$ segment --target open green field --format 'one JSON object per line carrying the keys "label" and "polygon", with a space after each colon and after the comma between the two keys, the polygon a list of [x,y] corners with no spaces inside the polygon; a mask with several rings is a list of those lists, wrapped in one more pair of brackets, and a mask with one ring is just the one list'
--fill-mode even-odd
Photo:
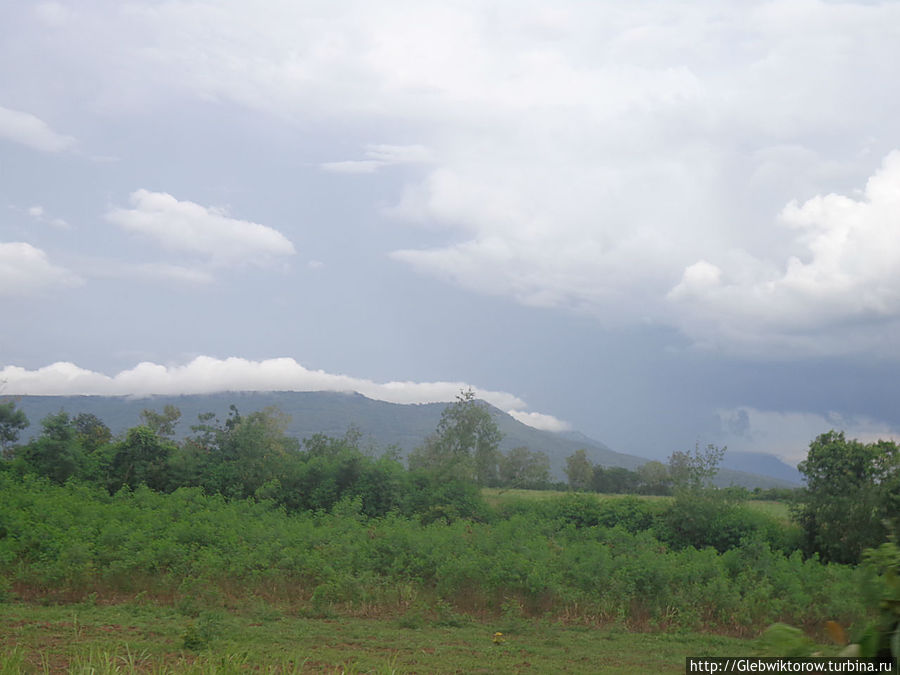
{"label": "open green field", "polygon": [[[0,673],[212,673],[253,672],[292,673],[683,673],[685,656],[760,655],[759,642],[692,632],[662,633],[632,633],[617,625],[590,625],[518,619],[484,623],[463,618],[436,620],[416,615],[397,618],[304,618],[262,605],[189,617],[171,607],[132,603],[109,606],[0,604]],[[493,640],[496,631],[504,632],[501,643]],[[184,647],[193,638],[194,649]]]}
{"label": "open green field", "polygon": [[[482,519],[404,516],[366,517],[359,498],[341,500],[330,510],[289,512],[267,499],[226,499],[192,487],[161,494],[144,486],[111,494],[102,488],[72,482],[59,486],[39,478],[0,477],[0,673],[170,673],[289,672],[330,673],[683,672],[685,657],[773,654],[757,638],[774,622],[793,624],[820,641],[825,639],[825,621],[834,621],[854,633],[870,615],[859,594],[863,571],[848,566],[828,565],[773,546],[782,540],[782,527],[764,519],[721,521],[755,535],[720,549],[681,544],[667,516],[671,502],[572,495],[551,501],[536,501],[530,493],[488,492],[496,508],[477,503]],[[699,504],[718,517],[724,510],[718,501]]]}
{"label": "open green field", "polygon": [[[482,488],[482,494],[488,504],[494,508],[518,501],[549,501],[574,493],[563,491],[496,488]],[[785,523],[789,521],[789,506],[786,502],[767,500],[749,500],[744,503],[747,507]],[[674,497],[651,495],[627,495],[639,499],[661,503],[670,503]],[[614,499],[622,499],[625,495],[617,494],[604,494],[585,492],[580,494],[594,497],[599,501]]]}

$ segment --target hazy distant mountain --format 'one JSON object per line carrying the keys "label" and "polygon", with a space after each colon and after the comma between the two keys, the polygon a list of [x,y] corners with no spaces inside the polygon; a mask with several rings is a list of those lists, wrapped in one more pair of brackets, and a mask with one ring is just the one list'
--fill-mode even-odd
{"label": "hazy distant mountain", "polygon": [[727,450],[722,463],[723,468],[766,475],[799,485],[803,480],[802,476],[795,466],[791,466],[774,455]]}
{"label": "hazy distant mountain", "polygon": [[[182,437],[190,435],[190,427],[201,413],[213,412],[224,421],[230,405],[234,403],[243,414],[273,405],[291,417],[287,432],[301,440],[318,433],[341,437],[352,425],[363,433],[363,448],[370,447],[375,454],[395,444],[404,456],[434,432],[446,403],[403,405],[374,400],[361,395],[330,392],[226,392],[206,395],[156,396],[145,398],[90,396],[29,396],[15,397],[33,425],[23,435],[23,441],[40,432],[40,419],[64,409],[73,416],[85,411],[95,414],[107,424],[115,434],[139,424],[139,414],[144,408],[160,409],[167,404],[173,404],[181,410],[183,416],[176,432]],[[553,475],[562,480],[566,457],[583,448],[594,463],[635,469],[647,459],[616,452],[602,443],[577,432],[552,433],[529,427],[496,408],[491,408],[503,436],[502,450],[520,446],[546,452],[550,458]],[[766,487],[787,486],[787,480],[752,473],[722,470],[717,483]]]}

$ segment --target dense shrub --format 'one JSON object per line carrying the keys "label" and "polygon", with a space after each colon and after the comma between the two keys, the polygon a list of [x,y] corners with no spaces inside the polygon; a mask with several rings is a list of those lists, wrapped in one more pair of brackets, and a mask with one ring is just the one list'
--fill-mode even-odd
{"label": "dense shrub", "polygon": [[[142,487],[109,495],[105,489],[71,483],[58,487],[43,479],[0,474],[0,524],[0,577],[14,590],[73,596],[94,592],[155,592],[192,602],[221,603],[222,592],[262,593],[276,586],[284,600],[310,601],[321,611],[335,604],[398,607],[398,594],[431,598],[457,610],[496,612],[512,598],[530,613],[549,613],[663,626],[712,627],[749,631],[777,620],[803,624],[830,618],[849,624],[861,617],[857,570],[775,552],[765,541],[752,540],[721,555],[711,548],[672,550],[649,530],[635,533],[626,529],[645,517],[636,505],[626,502],[589,511],[586,503],[565,500],[484,523],[442,515],[433,522],[395,512],[379,518],[366,517],[359,495],[338,501],[330,511],[287,513],[272,500],[230,500],[187,487],[166,495]],[[610,527],[602,523],[616,511],[625,515]]]}
{"label": "dense shrub", "polygon": [[621,527],[632,533],[650,529],[659,513],[659,509],[653,502],[635,497],[626,497],[615,499],[599,500],[587,495],[568,495],[550,504],[548,515],[565,523],[570,523],[577,527]]}
{"label": "dense shrub", "polygon": [[426,523],[438,521],[449,522],[462,518],[485,521],[489,518],[487,506],[478,487],[473,482],[456,479],[441,479],[432,473],[416,471],[409,474],[407,478],[409,487],[402,503],[402,512],[407,515],[418,514],[421,520]]}
{"label": "dense shrub", "polygon": [[800,547],[801,535],[798,529],[778,522],[762,513],[751,509],[744,504],[730,500],[728,494],[713,490],[682,491],[656,520],[655,531],[660,540],[675,548],[693,547],[697,548],[710,547],[722,552],[742,546],[745,540],[758,540],[766,542],[773,549],[789,555]]}

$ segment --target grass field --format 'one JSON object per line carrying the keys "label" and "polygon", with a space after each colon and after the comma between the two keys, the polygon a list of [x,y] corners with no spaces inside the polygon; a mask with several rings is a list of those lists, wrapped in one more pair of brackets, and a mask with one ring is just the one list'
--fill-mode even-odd
{"label": "grass field", "polygon": [[[109,496],[105,491],[76,484],[58,486],[29,480],[7,483],[0,509],[7,530],[0,543],[0,673],[540,673],[680,673],[688,656],[754,656],[772,649],[751,638],[776,621],[798,625],[822,639],[824,620],[836,620],[851,629],[864,615],[853,570],[782,555],[763,541],[723,552],[664,546],[650,531],[578,523],[596,509],[588,499],[562,500],[566,521],[532,506],[482,521],[423,522],[397,515],[369,520],[346,504],[332,512],[288,514],[269,503],[208,496],[193,488],[160,495],[145,488]],[[566,493],[487,489],[484,494],[494,507],[551,499]],[[665,508],[668,497],[647,497],[662,508],[634,509],[634,502],[601,509],[629,522]],[[782,504],[751,502],[777,516]]]}
{"label": "grass field", "polygon": [[[482,488],[482,494],[489,505],[495,508],[518,500],[545,501],[554,499],[574,493],[561,491],[494,488]],[[762,500],[749,500],[745,503],[748,508],[759,511],[775,519],[785,523],[789,521],[789,508],[787,503],[778,501]],[[674,498],[667,496],[645,495],[631,495],[637,499],[666,503]],[[599,500],[616,499],[621,499],[627,495],[615,494],[602,494],[587,492],[582,494],[592,496]]]}
{"label": "grass field", "polygon": [[[761,651],[758,642],[698,633],[630,633],[618,625],[594,626],[537,620],[509,619],[486,624],[459,617],[434,620],[416,614],[393,618],[307,618],[288,615],[265,606],[187,616],[170,607],[132,603],[109,606],[74,605],[62,606],[0,604],[0,673],[228,673],[247,672],[302,673],[683,673],[685,656],[758,655]],[[495,642],[495,631],[505,634]]]}

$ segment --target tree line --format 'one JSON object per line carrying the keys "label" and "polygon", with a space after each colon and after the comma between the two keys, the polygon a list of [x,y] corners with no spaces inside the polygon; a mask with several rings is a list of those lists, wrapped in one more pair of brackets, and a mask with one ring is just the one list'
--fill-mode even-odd
{"label": "tree line", "polygon": [[[13,402],[0,403],[0,469],[23,475],[33,472],[61,485],[71,478],[101,485],[111,493],[144,485],[159,492],[171,492],[180,487],[195,487],[230,498],[270,499],[290,510],[328,510],[343,498],[360,498],[364,515],[377,516],[393,511],[433,519],[476,518],[485,511],[479,487],[564,488],[610,493],[676,495],[676,508],[686,522],[701,523],[702,532],[724,527],[725,503],[753,496],[738,489],[715,490],[710,484],[725,450],[711,446],[672,453],[667,464],[649,461],[635,471],[592,464],[582,449],[566,459],[567,485],[552,483],[547,454],[520,447],[504,453],[499,450],[501,435],[488,407],[465,390],[444,410],[434,433],[409,455],[407,467],[401,463],[399,448],[389,448],[378,457],[361,450],[361,433],[351,428],[341,439],[318,434],[301,441],[286,434],[287,417],[274,407],[242,415],[233,404],[224,421],[211,413],[201,414],[184,440],[174,438],[181,413],[175,406],[141,412],[141,424],[117,436],[94,414],[82,413],[73,417],[62,411],[42,420],[40,434],[25,445],[15,442],[29,421]],[[830,431],[812,440],[807,457],[798,467],[806,480],[806,487],[792,492],[792,516],[803,532],[802,548],[806,555],[818,554],[824,561],[859,563],[864,551],[896,535],[900,516],[900,451],[893,441],[862,442],[847,439],[842,432]],[[703,542],[708,535],[685,534],[685,541]],[[785,497],[784,492],[765,491],[754,496]]]}
{"label": "tree line", "polygon": [[200,414],[185,439],[176,440],[176,429],[182,418],[178,408],[168,404],[161,410],[143,410],[139,424],[116,436],[102,420],[89,412],[72,416],[62,410],[41,420],[41,432],[28,443],[17,444],[19,435],[30,423],[13,401],[0,404],[0,469],[18,474],[39,474],[60,485],[71,479],[102,485],[111,493],[144,485],[156,491],[171,492],[180,487],[201,487],[207,493],[238,499],[251,498],[272,499],[289,510],[328,510],[342,499],[360,497],[365,515],[378,516],[391,512],[416,513],[426,517],[474,517],[484,506],[477,489],[482,486],[504,486],[542,489],[551,486],[549,457],[520,446],[504,453],[498,448],[502,437],[487,406],[466,390],[444,411],[435,432],[410,454],[407,469],[400,460],[400,448],[388,447],[378,457],[362,448],[362,434],[352,427],[340,438],[317,434],[301,441],[286,434],[288,417],[274,407],[243,414],[233,404],[224,420],[211,413]]}
{"label": "tree line", "polygon": [[[719,464],[727,449],[709,445],[701,449],[699,444],[691,451],[674,451],[665,463],[655,460],[648,461],[633,470],[625,468],[592,463],[583,448],[566,458],[565,472],[567,480],[566,485],[570,490],[594,492],[604,494],[621,494],[671,496],[684,486],[701,486],[716,475]],[[755,488],[751,490],[741,487],[732,486],[727,489],[735,496],[746,499],[793,501],[798,495],[799,488]]]}
{"label": "tree line", "polygon": [[[142,411],[141,424],[116,437],[98,417],[87,413],[72,417],[63,411],[43,419],[39,436],[24,445],[16,442],[29,421],[13,402],[0,403],[0,476],[10,490],[36,487],[34,475],[77,492],[79,482],[93,484],[116,500],[145,495],[192,499],[191,490],[227,498],[220,503],[269,508],[362,525],[370,517],[369,538],[379,523],[412,522],[470,527],[498,518],[487,509],[479,487],[493,485],[548,487],[549,465],[546,455],[522,448],[501,454],[499,433],[487,407],[475,399],[473,392],[464,392],[444,412],[435,432],[412,452],[405,468],[395,447],[376,458],[360,450],[360,433],[352,429],[340,439],[317,434],[300,442],[286,434],[287,417],[274,408],[242,415],[234,405],[223,421],[211,413],[200,415],[187,439],[174,439],[181,412],[175,407]],[[526,526],[532,529],[557,521],[563,528],[539,550],[564,550],[578,542],[595,544],[589,557],[607,564],[614,546],[602,538],[628,539],[627,550],[643,541],[652,548],[639,567],[641,584],[655,588],[670,570],[661,560],[674,561],[671,551],[692,552],[704,560],[705,549],[716,549],[725,565],[736,564],[737,580],[786,561],[792,571],[781,580],[818,569],[817,562],[866,564],[879,578],[878,616],[858,639],[863,655],[900,654],[900,450],[894,441],[861,442],[847,439],[842,432],[830,431],[812,440],[807,457],[798,467],[807,482],[792,505],[793,529],[744,508],[736,490],[715,488],[710,484],[725,450],[712,446],[672,454],[667,466],[657,462],[633,472],[592,465],[582,450],[567,460],[566,472],[571,489],[671,491],[675,498],[664,503],[628,497],[604,502],[579,494],[547,505],[523,502],[522,517],[533,518],[542,509],[551,509]],[[40,538],[7,537],[6,527],[0,527],[0,540],[26,546],[21,555],[42,544]],[[562,548],[555,541],[564,532],[575,537]],[[67,561],[84,558],[83,541]],[[564,569],[584,563],[577,555]],[[518,517],[515,509],[504,517],[511,523]],[[85,559],[87,569],[95,570],[92,559]],[[547,589],[543,582],[528,588]]]}

